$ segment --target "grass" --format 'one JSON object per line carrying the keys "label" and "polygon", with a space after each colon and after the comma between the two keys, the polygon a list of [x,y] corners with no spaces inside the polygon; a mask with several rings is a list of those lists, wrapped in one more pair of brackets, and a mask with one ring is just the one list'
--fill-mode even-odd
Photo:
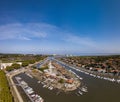
{"label": "grass", "polygon": [[1,70],[0,71],[0,102],[13,102],[13,100],[9,87],[7,80],[7,79],[4,72]]}

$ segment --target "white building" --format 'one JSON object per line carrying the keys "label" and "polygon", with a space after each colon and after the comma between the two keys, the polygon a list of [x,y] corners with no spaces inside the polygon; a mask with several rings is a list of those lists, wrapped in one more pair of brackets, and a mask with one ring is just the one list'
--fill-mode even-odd
{"label": "white building", "polygon": [[[14,63],[0,63],[0,69],[4,69],[8,66],[10,66]],[[16,62],[16,64],[18,64],[22,65],[22,62]]]}
{"label": "white building", "polygon": [[8,66],[10,66],[14,63],[1,63],[0,65],[0,69],[4,69]]}

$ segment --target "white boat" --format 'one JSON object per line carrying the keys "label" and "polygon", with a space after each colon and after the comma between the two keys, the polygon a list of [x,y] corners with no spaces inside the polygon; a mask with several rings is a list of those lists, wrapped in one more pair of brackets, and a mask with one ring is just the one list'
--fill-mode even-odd
{"label": "white boat", "polygon": [[19,77],[16,77],[16,79],[21,80],[23,78]]}
{"label": "white boat", "polygon": [[28,84],[24,81],[21,81],[20,84],[22,85],[26,85]]}
{"label": "white boat", "polygon": [[40,83],[40,81],[37,82]]}
{"label": "white boat", "polygon": [[82,86],[81,91],[85,92],[89,92],[87,90],[87,88],[83,87]]}
{"label": "white boat", "polygon": [[120,83],[120,79],[116,81],[118,82],[119,83]]}
{"label": "white boat", "polygon": [[35,97],[35,94],[33,94],[29,96],[33,97],[31,98]]}
{"label": "white boat", "polygon": [[29,94],[31,94],[35,92],[32,90],[29,90],[25,91]]}
{"label": "white boat", "polygon": [[34,102],[43,102],[44,101],[40,96],[36,94],[34,98]]}
{"label": "white boat", "polygon": [[44,88],[48,85],[43,85],[43,89]]}
{"label": "white boat", "polygon": [[53,90],[53,87],[51,86],[48,88],[51,90]]}
{"label": "white boat", "polygon": [[25,74],[31,78],[33,78],[32,75],[31,75],[27,73]]}
{"label": "white boat", "polygon": [[81,95],[82,95],[84,94],[80,91],[77,92]]}

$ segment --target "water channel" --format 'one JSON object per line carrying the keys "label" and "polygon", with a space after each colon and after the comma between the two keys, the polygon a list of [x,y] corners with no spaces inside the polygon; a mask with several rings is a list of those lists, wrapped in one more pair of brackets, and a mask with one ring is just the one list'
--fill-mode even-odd
{"label": "water channel", "polygon": [[[31,78],[24,73],[22,73],[16,76],[19,76],[27,82],[29,86],[33,88],[33,89],[36,93],[40,94],[45,101],[46,102],[120,102],[120,84],[115,83],[101,79],[95,78],[91,76],[85,74],[70,68],[70,67],[66,66],[68,67],[65,68],[70,69],[76,73],[78,75],[84,79],[82,80],[86,85],[88,88],[88,92],[80,96],[76,96],[75,93],[68,93],[70,94],[61,93],[57,95],[55,94],[57,93],[56,90],[53,90],[51,91],[45,88],[44,89],[40,83],[37,83],[37,81],[39,81],[34,78]],[[25,102],[29,102],[29,100],[27,98],[25,99],[26,96],[23,94],[22,89],[19,89],[21,94],[22,94],[22,98],[23,96],[25,100]],[[13,77],[14,81],[16,80]]]}

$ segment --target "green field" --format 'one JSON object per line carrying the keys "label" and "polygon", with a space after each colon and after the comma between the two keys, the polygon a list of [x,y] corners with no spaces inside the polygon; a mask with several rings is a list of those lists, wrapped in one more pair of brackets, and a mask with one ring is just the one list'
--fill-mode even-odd
{"label": "green field", "polygon": [[7,79],[4,72],[1,70],[0,71],[0,102],[13,102],[11,93],[10,92],[9,85],[8,84]]}

